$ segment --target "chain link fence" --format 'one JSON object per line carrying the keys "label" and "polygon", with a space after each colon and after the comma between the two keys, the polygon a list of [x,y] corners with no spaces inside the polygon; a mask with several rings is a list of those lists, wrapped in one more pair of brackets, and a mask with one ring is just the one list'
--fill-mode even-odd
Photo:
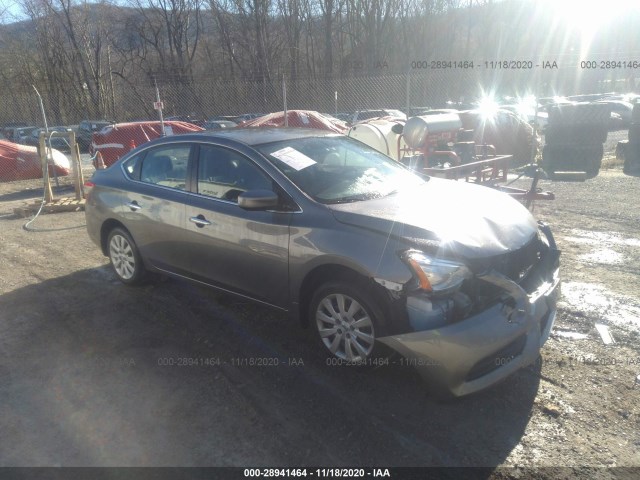
{"label": "chain link fence", "polygon": [[[333,114],[383,108],[407,111],[418,108],[444,108],[448,102],[465,103],[495,92],[529,93],[541,97],[551,95],[557,86],[551,87],[542,69],[532,70],[516,70],[497,68],[470,68],[460,64],[437,69],[417,62],[407,74],[368,76],[355,74],[347,78],[265,78],[261,81],[244,81],[226,82],[207,76],[189,79],[168,76],[152,78],[145,82],[132,83],[121,77],[112,77],[99,88],[85,88],[83,96],[70,89],[68,93],[50,89],[45,85],[36,86],[41,94],[49,126],[65,126],[76,129],[83,120],[107,120],[121,122],[159,119],[154,103],[159,95],[164,105],[163,117],[188,116],[197,120],[207,120],[217,116],[282,111],[285,106],[289,109],[301,109]],[[21,183],[42,177],[32,159],[37,157],[31,131],[21,138],[17,129],[22,126],[43,126],[44,122],[35,88],[29,85],[10,85],[0,92],[0,123],[4,137],[0,154],[0,183],[11,183],[22,189]],[[626,138],[626,132],[609,133],[609,140],[605,145],[605,156],[615,155],[616,140]],[[89,156],[84,152],[82,160],[86,175],[92,168]],[[56,182],[60,185],[72,185],[69,176],[59,175]],[[6,141],[27,145],[17,146]]]}

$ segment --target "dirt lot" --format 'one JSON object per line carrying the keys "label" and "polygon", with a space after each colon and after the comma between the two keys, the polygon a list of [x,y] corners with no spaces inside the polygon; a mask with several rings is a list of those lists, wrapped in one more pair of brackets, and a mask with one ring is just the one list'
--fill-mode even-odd
{"label": "dirt lot", "polygon": [[[439,403],[430,396],[429,388],[411,370],[395,365],[364,373],[357,368],[330,367],[305,334],[279,314],[181,281],[161,281],[139,288],[121,286],[83,228],[83,212],[41,216],[30,226],[49,231],[29,232],[22,228],[25,220],[11,215],[12,209],[40,192],[24,189],[38,182],[0,185],[0,398],[0,466],[229,466],[554,466],[640,466],[640,180],[611,169],[586,182],[543,181],[541,186],[556,193],[557,200],[536,205],[536,215],[551,224],[562,252],[563,297],[555,329],[538,362],[489,391],[449,403]],[[605,347],[594,324],[606,324],[617,343]],[[249,359],[262,359],[263,366],[248,366]]]}

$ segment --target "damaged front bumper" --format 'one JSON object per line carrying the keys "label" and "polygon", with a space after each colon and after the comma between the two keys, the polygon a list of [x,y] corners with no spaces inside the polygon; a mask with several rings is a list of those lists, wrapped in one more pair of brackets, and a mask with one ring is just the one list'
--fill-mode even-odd
{"label": "damaged front bumper", "polygon": [[414,367],[430,384],[450,395],[461,396],[482,390],[502,380],[519,369],[533,363],[537,360],[541,348],[548,338],[555,319],[560,287],[557,263],[553,271],[548,273],[535,291],[528,293],[515,282],[494,270],[477,278],[497,286],[506,293],[502,299],[482,312],[468,317],[458,322],[426,330],[384,337],[378,340],[395,350],[404,357],[402,364]]}

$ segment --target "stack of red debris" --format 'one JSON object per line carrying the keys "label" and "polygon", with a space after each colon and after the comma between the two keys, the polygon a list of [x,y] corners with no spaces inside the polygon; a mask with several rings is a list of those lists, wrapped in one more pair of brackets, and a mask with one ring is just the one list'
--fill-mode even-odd
{"label": "stack of red debris", "polygon": [[[134,148],[144,143],[162,136],[162,126],[160,121],[144,121],[142,122],[120,123],[107,126],[100,131],[93,133],[92,142],[90,150],[92,154],[99,151],[106,166],[109,166],[114,163],[125,154]],[[204,129],[190,123],[178,121],[167,121],[163,123],[166,136],[172,135],[199,132],[204,130]]]}
{"label": "stack of red debris", "polygon": [[[332,117],[323,115],[315,111],[299,110],[288,110],[286,115],[288,127],[293,127],[308,128],[324,130],[345,134],[349,128],[346,123]],[[285,127],[285,112],[274,112],[258,118],[241,123],[238,127],[241,128],[266,127]]]}
{"label": "stack of red debris", "polygon": [[[40,157],[36,147],[17,144],[4,140],[0,140],[0,181],[10,181],[42,178],[42,169]],[[70,173],[70,163],[67,157],[60,151],[52,149],[49,161],[49,175],[65,176]]]}

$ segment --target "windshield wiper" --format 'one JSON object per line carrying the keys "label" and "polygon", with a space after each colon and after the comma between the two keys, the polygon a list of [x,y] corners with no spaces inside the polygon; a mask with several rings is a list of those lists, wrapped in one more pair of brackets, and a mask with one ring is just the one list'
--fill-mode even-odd
{"label": "windshield wiper", "polygon": [[375,193],[369,193],[367,194],[361,194],[341,197],[329,200],[324,203],[328,204],[349,203],[368,200],[385,197],[386,195]]}

